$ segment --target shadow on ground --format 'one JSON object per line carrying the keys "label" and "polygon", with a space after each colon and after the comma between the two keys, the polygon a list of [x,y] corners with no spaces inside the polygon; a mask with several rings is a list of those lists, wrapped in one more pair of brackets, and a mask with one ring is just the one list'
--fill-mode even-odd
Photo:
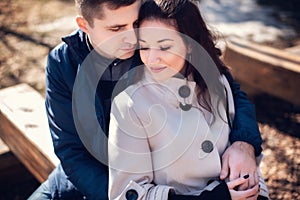
{"label": "shadow on ground", "polygon": [[257,121],[264,124],[268,124],[270,126],[275,128],[280,131],[284,132],[284,133],[294,137],[300,138],[300,106],[296,106],[284,100],[266,94],[263,94],[253,97],[253,101],[256,107]]}

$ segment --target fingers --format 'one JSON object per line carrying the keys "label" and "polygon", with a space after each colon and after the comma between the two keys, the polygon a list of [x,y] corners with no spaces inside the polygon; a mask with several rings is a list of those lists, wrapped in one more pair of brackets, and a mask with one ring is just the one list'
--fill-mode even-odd
{"label": "fingers", "polygon": [[258,190],[259,186],[257,185],[252,188],[242,191],[237,191],[240,192],[248,198],[254,198],[256,197],[257,199],[258,194]]}
{"label": "fingers", "polygon": [[[254,187],[254,186],[259,184],[259,179],[257,170],[253,171],[252,173],[250,173],[249,172],[249,177],[248,182],[245,183],[240,185],[238,188],[238,190],[244,190]],[[244,174],[248,174],[248,173],[241,173],[242,175]]]}
{"label": "fingers", "polygon": [[244,175],[248,175],[249,177],[247,181],[239,186],[238,189],[239,190],[246,190],[250,188],[249,186],[250,184],[249,185],[250,180],[252,182],[254,182],[254,178],[252,174],[253,173],[246,173],[248,172],[244,173],[246,172],[241,172],[241,177],[246,176]]}
{"label": "fingers", "polygon": [[229,164],[228,160],[229,160],[228,156],[225,156],[228,154],[224,153],[224,155],[222,157],[222,166],[220,175],[220,179],[223,180],[228,176],[229,172]]}
{"label": "fingers", "polygon": [[244,177],[241,177],[231,181],[227,182],[227,185],[229,189],[230,190],[235,188],[242,184],[245,184],[243,183],[248,182],[249,175],[245,175]]}
{"label": "fingers", "polygon": [[254,171],[252,176],[250,176],[249,181],[248,180],[249,186],[247,187],[251,188],[258,184],[259,183],[259,179],[258,174],[256,169],[255,171]]}
{"label": "fingers", "polygon": [[230,182],[232,180],[238,179],[240,176],[240,172],[239,168],[231,168],[229,178]]}
{"label": "fingers", "polygon": [[229,190],[231,195],[232,199],[243,199],[252,200],[256,200],[258,195],[258,185],[255,186],[255,187],[242,191],[238,191],[231,189]]}
{"label": "fingers", "polygon": [[245,199],[249,200],[257,200],[258,196],[258,194],[255,195],[247,198]]}

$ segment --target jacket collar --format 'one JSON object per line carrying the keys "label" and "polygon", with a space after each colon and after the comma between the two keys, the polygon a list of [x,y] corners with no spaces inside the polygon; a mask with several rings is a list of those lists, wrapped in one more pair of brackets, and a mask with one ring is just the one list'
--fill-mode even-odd
{"label": "jacket collar", "polygon": [[81,64],[87,57],[90,53],[89,59],[91,59],[97,62],[102,61],[99,63],[109,63],[118,62],[119,59],[109,59],[102,56],[96,52],[90,42],[89,43],[88,35],[78,28],[77,30],[73,32],[69,35],[65,37],[62,38],[62,41],[66,43],[68,46],[71,52],[71,54],[77,63]]}
{"label": "jacket collar", "polygon": [[64,42],[68,45],[71,54],[76,61],[78,63],[82,63],[83,61],[87,56],[90,52],[87,41],[87,35],[79,29],[78,29],[67,36],[63,37],[62,40]]}

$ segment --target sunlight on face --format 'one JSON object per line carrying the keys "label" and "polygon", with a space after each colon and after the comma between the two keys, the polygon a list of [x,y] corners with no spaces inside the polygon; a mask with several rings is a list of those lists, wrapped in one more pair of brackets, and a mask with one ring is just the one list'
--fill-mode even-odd
{"label": "sunlight on face", "polygon": [[185,44],[179,33],[174,26],[162,22],[157,20],[146,20],[141,23],[139,31],[139,35],[140,53],[141,59],[156,80],[160,80],[161,81],[166,80],[172,77],[182,70],[185,64],[185,60],[187,52],[187,49]]}
{"label": "sunlight on face", "polygon": [[110,10],[105,4],[103,7],[103,13],[104,17],[100,19],[94,18],[94,27],[87,25],[87,32],[89,36],[91,42],[96,51],[105,57],[112,58],[116,58],[125,59],[129,58],[133,55],[136,48],[137,39],[135,33],[134,26],[136,22],[140,5],[140,1],[136,1],[136,2],[128,6],[124,6],[119,8],[115,10]]}

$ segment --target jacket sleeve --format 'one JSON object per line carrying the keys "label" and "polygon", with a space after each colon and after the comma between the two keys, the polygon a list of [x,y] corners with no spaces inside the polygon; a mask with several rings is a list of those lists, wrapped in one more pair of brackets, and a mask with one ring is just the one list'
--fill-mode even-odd
{"label": "jacket sleeve", "polygon": [[234,99],[235,111],[235,117],[233,123],[232,129],[230,135],[230,142],[232,143],[236,141],[242,141],[246,142],[254,146],[256,156],[260,155],[262,151],[261,145],[262,143],[262,139],[259,131],[258,126],[256,119],[255,107],[249,100],[247,96],[244,92],[240,90],[240,85],[234,81],[229,71],[224,73],[231,87]]}
{"label": "jacket sleeve", "polygon": [[71,67],[70,61],[64,48],[62,46],[51,51],[48,57],[46,72],[46,98],[45,102],[47,115],[55,152],[58,157],[65,172],[68,178],[81,193],[91,200],[96,199],[107,199],[107,194],[108,172],[107,166],[103,165],[90,155],[82,143],[77,133],[73,119],[72,112],[72,89],[76,73],[76,67]]}
{"label": "jacket sleeve", "polygon": [[153,172],[151,154],[147,136],[145,131],[137,116],[130,105],[132,103],[124,91],[117,96],[115,98],[112,104],[111,114],[110,118],[109,137],[108,147],[109,161],[109,199],[114,200],[134,199],[141,200],[154,200],[156,199],[167,200],[169,191],[171,187],[164,185],[153,185]]}

